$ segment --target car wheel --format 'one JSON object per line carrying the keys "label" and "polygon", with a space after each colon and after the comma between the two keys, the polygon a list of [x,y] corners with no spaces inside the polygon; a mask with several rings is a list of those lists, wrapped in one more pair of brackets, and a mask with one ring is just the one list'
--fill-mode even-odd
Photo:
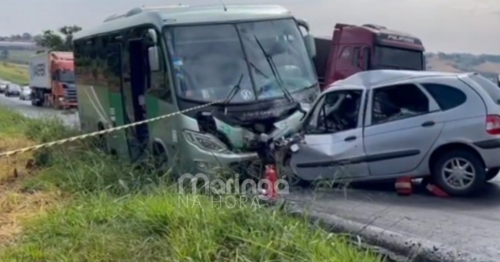
{"label": "car wheel", "polygon": [[500,168],[491,168],[486,171],[486,181],[489,181],[496,177],[500,170]]}
{"label": "car wheel", "polygon": [[461,150],[445,152],[432,166],[432,171],[433,181],[443,190],[451,196],[470,196],[480,191],[486,183],[486,171],[482,162],[478,157],[469,151]]}

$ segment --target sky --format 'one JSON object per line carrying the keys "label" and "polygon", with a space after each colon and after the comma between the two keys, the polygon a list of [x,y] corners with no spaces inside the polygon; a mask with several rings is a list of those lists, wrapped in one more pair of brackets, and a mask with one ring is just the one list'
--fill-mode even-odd
{"label": "sky", "polygon": [[[335,23],[347,23],[360,25],[367,23],[383,25],[391,29],[407,32],[421,38],[428,51],[456,52],[500,54],[500,0],[270,0],[225,0],[224,4],[241,3],[255,3],[278,4],[287,7],[295,16],[306,20],[310,23],[313,33],[320,36],[331,36],[333,28]],[[179,4],[197,5],[202,4],[220,4],[219,0],[101,0],[51,0],[47,1],[29,0],[1,0],[0,16],[2,20],[0,24],[0,35],[20,34],[24,32],[36,34],[46,29],[56,29],[62,26],[75,24],[84,28],[99,24],[108,16],[118,13],[123,13],[134,7],[142,5],[151,6]]]}

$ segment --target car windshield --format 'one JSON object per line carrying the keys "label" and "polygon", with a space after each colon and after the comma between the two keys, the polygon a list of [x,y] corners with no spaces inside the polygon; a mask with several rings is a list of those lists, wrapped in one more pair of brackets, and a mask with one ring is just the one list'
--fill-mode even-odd
{"label": "car windshield", "polygon": [[63,82],[74,83],[75,81],[75,76],[74,71],[73,71],[64,70],[59,72],[59,81]]}
{"label": "car windshield", "polygon": [[393,47],[380,46],[376,46],[374,50],[375,59],[373,64],[372,69],[397,69],[420,70],[424,70],[423,55],[423,51],[402,49]]}
{"label": "car windshield", "polygon": [[[166,29],[166,37],[175,72],[179,95],[191,99],[211,101],[225,99],[230,91],[240,81],[241,91],[233,98],[232,102],[244,102],[284,96],[277,79],[282,79],[282,86],[292,92],[314,85],[317,81],[300,32],[293,19],[279,20],[230,24],[206,25],[171,27]],[[272,66],[276,71],[277,78],[273,73]]]}
{"label": "car windshield", "polygon": [[17,85],[10,85],[9,88],[9,90],[14,91],[21,91],[21,87]]}

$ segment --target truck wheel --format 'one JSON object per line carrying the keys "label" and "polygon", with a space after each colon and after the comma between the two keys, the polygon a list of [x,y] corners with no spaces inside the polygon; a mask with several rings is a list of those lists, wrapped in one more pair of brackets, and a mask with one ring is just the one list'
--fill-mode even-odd
{"label": "truck wheel", "polygon": [[432,164],[431,169],[433,180],[439,187],[451,196],[470,196],[479,192],[486,185],[486,171],[481,159],[471,152],[466,150],[457,150],[446,152]]}

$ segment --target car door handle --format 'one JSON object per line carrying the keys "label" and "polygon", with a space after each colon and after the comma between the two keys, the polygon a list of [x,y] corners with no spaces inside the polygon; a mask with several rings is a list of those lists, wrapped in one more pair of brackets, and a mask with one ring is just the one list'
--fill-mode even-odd
{"label": "car door handle", "polygon": [[356,136],[350,136],[346,138],[345,137],[344,141],[352,141],[356,139]]}
{"label": "car door handle", "polygon": [[435,125],[435,122],[433,121],[429,121],[422,123],[422,125],[420,126],[425,127],[430,127]]}

